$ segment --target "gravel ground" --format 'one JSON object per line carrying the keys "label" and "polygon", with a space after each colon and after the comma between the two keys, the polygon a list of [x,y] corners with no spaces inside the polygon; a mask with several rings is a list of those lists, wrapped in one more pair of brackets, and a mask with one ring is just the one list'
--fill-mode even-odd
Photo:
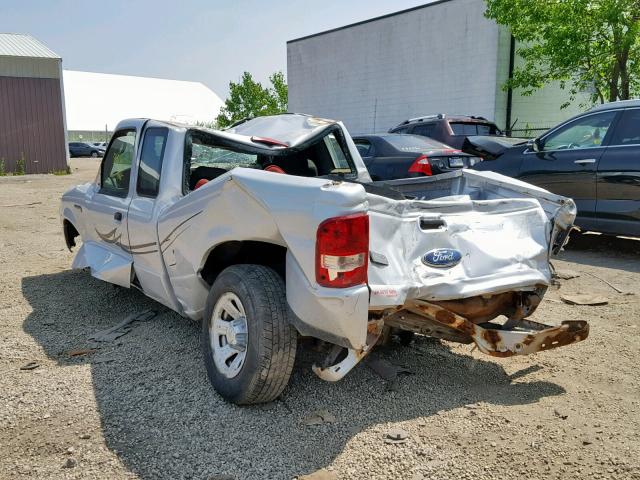
{"label": "gravel ground", "polygon": [[[640,241],[591,235],[579,236],[556,263],[558,269],[577,271],[581,275],[550,291],[533,319],[551,323],[566,319],[587,319],[591,325],[591,337],[583,343],[526,357],[495,360],[467,347],[420,337],[409,347],[394,345],[376,350],[372,357],[406,367],[414,373],[388,383],[364,363],[337,384],[322,383],[309,369],[317,354],[302,348],[289,386],[280,400],[263,406],[241,408],[224,403],[209,386],[199,348],[199,325],[182,318],[133,290],[120,289],[92,278],[87,272],[69,270],[73,255],[65,249],[57,211],[60,194],[70,185],[94,179],[97,161],[77,159],[71,176],[36,176],[0,179],[0,478],[291,479],[300,476],[335,479],[444,479],[579,478],[640,479],[640,326]],[[116,340],[98,345],[95,352],[73,356],[73,350],[97,347],[87,337],[147,308],[158,312],[154,319],[134,323],[131,332]],[[563,293],[591,293],[608,297],[605,306],[568,306],[559,300]],[[403,429],[404,443],[385,444],[385,436],[392,429]],[[304,419],[320,409],[330,422],[307,426]],[[620,294],[602,280],[634,294]],[[38,363],[34,370],[19,369],[30,362]]]}

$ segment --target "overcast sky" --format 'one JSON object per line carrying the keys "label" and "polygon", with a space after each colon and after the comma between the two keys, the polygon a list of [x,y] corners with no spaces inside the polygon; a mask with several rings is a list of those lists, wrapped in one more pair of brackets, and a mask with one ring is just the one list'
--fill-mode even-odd
{"label": "overcast sky", "polygon": [[286,71],[286,41],[336,27],[430,2],[426,0],[324,0],[320,1],[246,0],[154,0],[73,1],[69,0],[0,0],[0,32],[25,33],[31,34],[63,57],[63,68],[67,69],[154,77],[203,82],[224,99],[228,91],[228,82],[239,78],[243,71],[250,71],[261,82],[276,70]]}

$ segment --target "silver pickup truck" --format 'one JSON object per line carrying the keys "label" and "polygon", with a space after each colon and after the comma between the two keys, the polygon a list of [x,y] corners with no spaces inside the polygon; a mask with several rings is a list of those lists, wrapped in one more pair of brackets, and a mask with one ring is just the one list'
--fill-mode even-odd
{"label": "silver pickup truck", "polygon": [[569,321],[550,327],[526,319],[537,307],[551,281],[549,257],[563,247],[575,217],[574,201],[518,181],[488,172],[458,171],[438,176],[374,183],[342,123],[294,113],[246,120],[223,132],[145,119],[125,120],[118,125],[94,182],[72,188],[62,196],[61,215],[67,247],[73,248],[79,236],[82,242],[71,268],[88,268],[94,277],[127,288],[134,287],[181,315],[202,322],[202,347],[208,375],[215,389],[228,401],[244,404],[272,401],[284,390],[292,370],[299,336],[314,337],[327,343],[327,358],[313,369],[323,380],[340,380],[389,332],[413,332],[460,343],[475,343],[481,352],[500,357],[537,352],[584,340],[588,334],[587,322]]}

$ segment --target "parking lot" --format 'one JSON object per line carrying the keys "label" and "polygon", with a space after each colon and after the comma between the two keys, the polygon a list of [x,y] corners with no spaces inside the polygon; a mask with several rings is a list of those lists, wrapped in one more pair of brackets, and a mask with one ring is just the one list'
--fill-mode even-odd
{"label": "parking lot", "polygon": [[[225,403],[209,385],[199,347],[200,325],[182,318],[134,290],[117,288],[92,278],[86,271],[70,271],[73,254],[66,250],[58,216],[59,197],[67,187],[95,179],[98,160],[73,159],[71,176],[38,175],[0,178],[0,445],[0,478],[102,478],[289,479],[314,474],[311,478],[364,479],[456,479],[563,478],[640,479],[640,241],[589,234],[576,237],[553,265],[567,278],[551,289],[532,319],[551,324],[573,319],[590,321],[591,333],[586,342],[526,357],[494,359],[464,346],[420,337],[407,348],[397,344],[378,349],[340,383],[324,383],[310,371],[317,354],[311,347],[300,348],[292,380],[280,400],[258,407],[239,407]],[[157,313],[153,319],[133,323],[130,331],[118,339],[97,344],[88,340],[92,334],[118,324],[128,316],[150,309]],[[409,370],[393,380],[384,379],[372,368],[371,359],[401,366]],[[567,305],[560,296],[579,293],[604,298],[605,306]],[[389,442],[389,435],[398,430],[399,442]]]}

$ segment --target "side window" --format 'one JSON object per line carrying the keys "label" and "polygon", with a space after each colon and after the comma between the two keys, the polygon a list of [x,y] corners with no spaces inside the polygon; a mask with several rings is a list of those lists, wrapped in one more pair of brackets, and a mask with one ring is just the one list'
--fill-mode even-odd
{"label": "side window", "polygon": [[366,157],[371,155],[372,146],[370,142],[368,140],[360,139],[358,140],[354,140],[354,142],[358,151],[361,156],[362,157]]}
{"label": "side window", "polygon": [[128,193],[130,176],[134,156],[134,148],[136,135],[135,130],[122,130],[115,133],[111,143],[104,157],[101,167],[101,193],[110,195],[126,197]]}
{"label": "side window", "polygon": [[402,134],[406,134],[408,131],[408,127],[400,127],[402,128],[395,129],[392,133]]}
{"label": "side window", "polygon": [[478,133],[477,125],[474,123],[450,122],[449,124],[451,128],[454,135],[477,135]]}
{"label": "side window", "polygon": [[412,132],[413,134],[418,135],[429,137],[431,137],[433,134],[435,130],[435,124],[425,124],[423,125],[419,125],[415,126]]}
{"label": "side window", "polygon": [[163,127],[150,127],[145,131],[141,154],[137,180],[137,194],[145,196],[156,197],[159,190],[160,178],[164,153],[168,134],[168,129]]}
{"label": "side window", "polygon": [[589,115],[576,120],[547,136],[544,140],[543,151],[590,148],[597,147],[601,145],[617,112],[604,112],[604,113]]}
{"label": "side window", "polygon": [[636,145],[640,144],[640,109],[630,109],[623,112],[619,122],[615,128],[610,145]]}
{"label": "side window", "polygon": [[352,172],[348,161],[341,147],[339,142],[334,133],[330,133],[324,137],[324,141],[333,161],[334,166],[336,170],[348,170],[348,172]]}

